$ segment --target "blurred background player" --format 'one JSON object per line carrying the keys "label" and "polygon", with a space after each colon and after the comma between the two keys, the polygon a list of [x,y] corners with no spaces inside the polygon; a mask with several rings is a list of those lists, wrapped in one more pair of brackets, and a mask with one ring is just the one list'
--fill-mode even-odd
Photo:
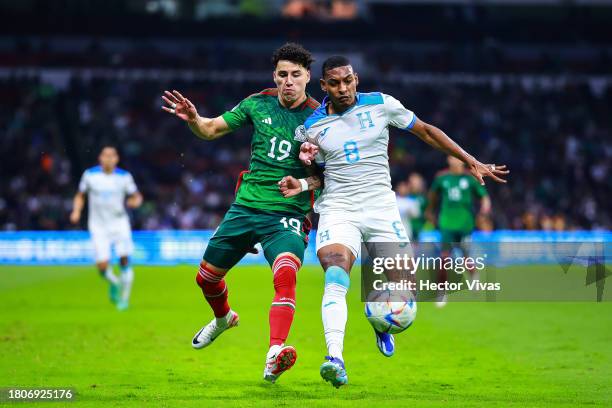
{"label": "blurred background player", "polygon": [[426,221],[425,216],[427,205],[425,182],[422,176],[418,173],[414,172],[409,175],[408,179],[399,183],[396,190],[398,208],[405,225],[410,241],[414,243],[419,241],[419,236],[425,225]]}
{"label": "blurred background player", "polygon": [[[481,184],[467,171],[463,162],[452,156],[447,156],[448,168],[437,174],[432,184],[429,194],[429,205],[427,209],[428,217],[432,223],[438,226],[441,236],[442,250],[441,254],[442,258],[449,257],[454,249],[462,252],[462,256],[468,256],[466,247],[462,244],[468,241],[474,229],[476,216],[474,212],[474,196],[480,201],[478,215],[482,218],[488,219],[491,207],[491,201],[485,187]],[[441,307],[447,303],[447,292],[439,292],[436,304]],[[438,282],[444,282],[447,278],[447,273],[442,267],[438,273]],[[474,279],[475,270],[471,270],[470,273]],[[436,218],[435,214],[436,208],[440,208]]]}
{"label": "blurred background player", "polygon": [[201,117],[192,103],[177,91],[167,92],[162,97],[167,104],[163,109],[187,122],[193,133],[205,140],[213,140],[245,126],[253,126],[251,161],[249,171],[241,173],[236,190],[236,198],[207,246],[196,280],[216,317],[196,333],[192,340],[192,346],[198,349],[208,346],[224,331],[238,324],[238,314],[229,307],[227,286],[223,277],[257,243],[261,243],[266,258],[272,269],[275,294],[269,313],[270,337],[263,379],[273,382],[296,362],[297,352],[293,346],[284,346],[293,320],[295,308],[296,274],[302,264],[309,228],[306,215],[311,209],[313,195],[307,191],[286,201],[278,191],[278,181],[289,173],[304,178],[307,174],[299,159],[300,140],[296,139],[307,117],[319,106],[318,102],[305,93],[310,77],[311,54],[300,45],[288,43],[274,52],[272,59],[274,68],[273,77],[277,87],[254,94],[243,100],[230,111],[213,119]]}
{"label": "blurred background player", "polygon": [[[409,242],[397,206],[396,197],[391,187],[388,152],[389,126],[411,132],[432,146],[448,154],[453,154],[469,164],[471,172],[484,184],[483,177],[490,177],[497,182],[506,182],[499,177],[507,173],[502,166],[485,165],[471,156],[439,129],[420,120],[397,99],[379,92],[357,93],[358,77],[346,56],[332,56],[323,63],[320,86],[327,95],[322,104],[306,121],[304,125],[308,141],[302,145],[300,157],[307,166],[316,159],[325,162],[323,191],[315,204],[315,210],[320,216],[317,237],[317,254],[325,273],[325,287],[322,302],[322,317],[328,353],[320,369],[321,377],[336,387],[347,384],[348,380],[342,355],[347,314],[346,296],[350,282],[349,273],[360,251],[362,242],[379,242],[398,243]],[[311,176],[306,180],[297,180],[293,177],[284,177],[280,184],[281,193],[289,198],[308,189],[317,189],[321,184],[320,176]],[[395,352],[393,335],[375,330],[377,345],[382,354],[389,357]]]}
{"label": "blurred background player", "polygon": [[[142,196],[139,192],[132,176],[129,172],[117,167],[119,157],[116,147],[106,146],[101,151],[99,155],[99,165],[88,169],[82,175],[77,192],[73,200],[73,209],[70,215],[70,221],[76,225],[80,220],[85,201],[85,194],[88,200],[88,227],[93,242],[96,264],[102,276],[108,281],[110,298],[120,311],[128,307],[134,273],[129,261],[129,257],[133,251],[133,246],[130,222],[125,207],[138,208],[142,203]],[[111,263],[111,246],[119,258],[121,272],[120,277],[115,276]]]}
{"label": "blurred background player", "polygon": [[406,233],[411,242],[413,242],[413,233],[411,223],[411,218],[418,216],[418,203],[408,196],[408,185],[407,181],[400,181],[395,188],[397,205],[401,219],[404,225]]}
{"label": "blurred background player", "polygon": [[408,197],[417,202],[417,206],[418,210],[415,216],[411,217],[410,222],[412,232],[412,236],[411,240],[419,241],[419,237],[425,226],[426,222],[427,194],[425,181],[422,175],[419,173],[414,172],[409,175],[408,182]]}

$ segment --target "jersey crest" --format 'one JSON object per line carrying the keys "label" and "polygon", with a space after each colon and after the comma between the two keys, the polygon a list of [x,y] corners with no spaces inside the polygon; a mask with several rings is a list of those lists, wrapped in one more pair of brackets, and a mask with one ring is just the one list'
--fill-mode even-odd
{"label": "jersey crest", "polygon": [[307,139],[306,130],[304,126],[305,125],[300,125],[295,129],[294,136],[294,140],[301,142],[305,142]]}

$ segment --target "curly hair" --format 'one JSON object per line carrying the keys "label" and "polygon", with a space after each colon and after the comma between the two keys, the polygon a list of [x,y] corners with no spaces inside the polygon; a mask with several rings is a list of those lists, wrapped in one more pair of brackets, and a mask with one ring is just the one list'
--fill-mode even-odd
{"label": "curly hair", "polygon": [[272,56],[272,63],[275,69],[280,60],[286,60],[300,65],[309,70],[311,65],[314,61],[312,54],[301,45],[296,43],[286,43],[275,51]]}

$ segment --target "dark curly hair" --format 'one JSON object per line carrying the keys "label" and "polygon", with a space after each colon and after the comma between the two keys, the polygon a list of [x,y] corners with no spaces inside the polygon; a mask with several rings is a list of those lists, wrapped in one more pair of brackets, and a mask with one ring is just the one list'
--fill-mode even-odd
{"label": "dark curly hair", "polygon": [[275,51],[272,56],[272,63],[274,68],[276,68],[277,64],[280,60],[286,60],[300,65],[309,70],[311,65],[314,61],[312,54],[301,45],[296,43],[286,43]]}

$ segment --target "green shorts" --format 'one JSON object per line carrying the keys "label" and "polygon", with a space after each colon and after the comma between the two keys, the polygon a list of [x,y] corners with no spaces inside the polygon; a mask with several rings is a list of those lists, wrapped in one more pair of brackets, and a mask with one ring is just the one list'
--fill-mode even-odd
{"label": "green shorts", "polygon": [[265,211],[233,203],[209,242],[203,257],[205,261],[219,268],[229,269],[239,262],[246,253],[257,243],[261,243],[267,261],[272,265],[279,253],[288,252],[293,254],[303,261],[304,251],[307,245],[308,237],[307,228],[304,228],[305,214]]}
{"label": "green shorts", "polygon": [[470,239],[472,231],[450,230],[440,230],[441,237],[442,249],[446,251],[450,251],[454,246],[459,246],[462,250],[466,250],[462,244],[463,244]]}

